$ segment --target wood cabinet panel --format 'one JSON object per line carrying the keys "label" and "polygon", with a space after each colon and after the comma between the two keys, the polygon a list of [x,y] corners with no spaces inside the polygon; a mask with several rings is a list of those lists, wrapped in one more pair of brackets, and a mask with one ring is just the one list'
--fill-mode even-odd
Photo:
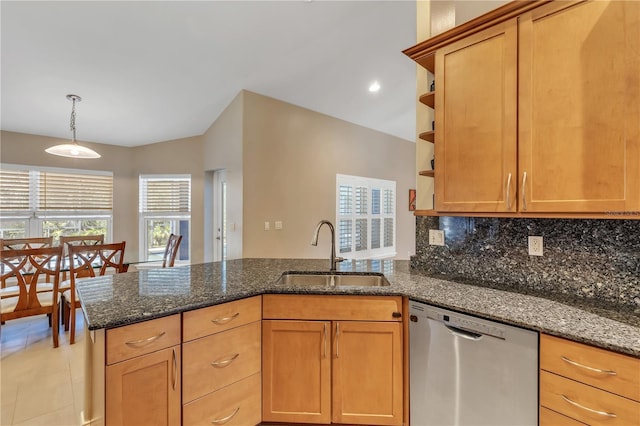
{"label": "wood cabinet panel", "polygon": [[106,402],[106,409],[105,418],[107,426],[121,426],[125,425],[138,426],[150,426],[179,425],[181,417],[181,407],[180,346],[178,345],[111,365],[106,366],[106,390],[105,394]]}
{"label": "wood cabinet panel", "polygon": [[541,426],[582,426],[585,424],[566,416],[544,407],[540,407],[539,424]]}
{"label": "wood cabinet panel", "polygon": [[179,314],[112,329],[106,330],[106,361],[108,365],[112,364],[161,349],[180,344],[181,330],[181,324],[180,315]]}
{"label": "wood cabinet panel", "polygon": [[435,119],[436,123],[435,144],[435,209],[441,211],[472,211],[503,212],[516,210],[517,136],[517,20],[510,20],[439,49],[436,54],[436,100]]}
{"label": "wood cabinet panel", "polygon": [[261,295],[209,307],[186,312],[183,313],[183,341],[188,341],[213,334],[256,321],[259,321],[262,317]]}
{"label": "wood cabinet panel", "polygon": [[563,377],[546,371],[541,371],[540,378],[540,404],[555,411],[587,424],[632,425],[640,424],[640,403]]}
{"label": "wood cabinet panel", "polygon": [[260,393],[254,390],[261,387],[261,379],[260,374],[254,374],[231,385],[184,405],[183,412],[183,426],[208,425],[243,426],[258,425],[261,421],[261,404]]}
{"label": "wood cabinet panel", "polygon": [[327,321],[286,321],[263,320],[263,411],[262,415],[263,421],[325,424],[331,422],[331,327],[331,323]]}
{"label": "wood cabinet panel", "polygon": [[548,335],[542,334],[540,338],[540,368],[608,391],[640,402],[640,359],[635,358],[583,344]]}
{"label": "wood cabinet panel", "polygon": [[260,372],[261,364],[261,325],[260,320],[249,324],[209,336],[183,343],[183,402],[188,402],[233,383],[241,379]]}
{"label": "wood cabinet panel", "polygon": [[402,296],[350,296],[334,295],[330,296],[322,295],[263,295],[263,318],[268,319],[326,320],[341,320],[402,321]]}
{"label": "wood cabinet panel", "polygon": [[341,321],[333,323],[333,364],[332,369],[333,385],[333,412],[332,419],[334,423],[342,423],[372,425],[401,425],[403,418],[403,397],[402,324],[391,322],[363,322]]}
{"label": "wood cabinet panel", "polygon": [[[638,52],[640,48],[640,3],[619,1],[587,1],[583,2],[554,2],[531,11],[521,16],[519,53],[520,59],[519,92],[519,186],[525,192],[521,195],[520,210],[526,212],[619,212],[640,210],[640,136],[639,132],[640,62]],[[524,172],[528,177],[523,181]]]}

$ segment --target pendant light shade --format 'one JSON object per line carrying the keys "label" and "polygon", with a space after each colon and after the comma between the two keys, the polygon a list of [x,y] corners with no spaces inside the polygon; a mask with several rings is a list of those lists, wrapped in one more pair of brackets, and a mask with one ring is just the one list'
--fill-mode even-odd
{"label": "pendant light shade", "polygon": [[72,108],[70,124],[70,128],[72,132],[72,143],[57,145],[46,149],[45,151],[50,154],[67,157],[85,159],[100,158],[101,155],[89,148],[79,145],[76,140],[75,111],[75,103],[81,101],[81,97],[71,94],[65,96],[73,103]]}

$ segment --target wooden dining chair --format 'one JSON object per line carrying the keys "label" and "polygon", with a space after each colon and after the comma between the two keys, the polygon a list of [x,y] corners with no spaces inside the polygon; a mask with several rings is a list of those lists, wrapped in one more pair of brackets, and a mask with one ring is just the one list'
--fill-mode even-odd
{"label": "wooden dining chair", "polygon": [[83,278],[88,278],[105,275],[111,273],[120,273],[124,271],[124,256],[126,241],[117,243],[99,244],[88,246],[67,244],[68,255],[71,260],[69,266],[69,279],[61,284],[62,296],[63,323],[66,331],[70,330],[70,336],[69,341],[71,345],[75,342],[75,311],[80,305],[76,291],[76,281]]}
{"label": "wooden dining chair", "polygon": [[[35,315],[47,314],[52,330],[54,347],[58,347],[58,332],[59,324],[58,317],[59,289],[59,275],[62,252],[62,246],[53,247],[0,250],[0,270],[2,281],[8,281],[14,284],[17,295],[7,294],[0,296],[0,322]],[[54,277],[50,289],[46,291],[37,285],[42,275]]]}
{"label": "wooden dining chair", "polygon": [[176,235],[172,233],[169,237],[164,253],[162,267],[173,267],[178,251],[182,239],[182,235]]}
{"label": "wooden dining chair", "polygon": [[[45,248],[53,246],[53,237],[34,237],[32,238],[22,238],[0,239],[0,250],[13,250],[26,249]],[[47,275],[43,277],[47,284],[51,282],[53,277],[51,275]],[[0,287],[4,289],[6,286],[6,280],[2,279],[0,282]],[[25,274],[25,278],[29,280],[31,276]]]}
{"label": "wooden dining chair", "polygon": [[100,244],[104,244],[104,234],[100,234],[96,235],[86,235],[60,236],[60,241],[59,245],[63,246],[63,259],[61,264],[62,276],[62,280],[67,280],[67,270],[69,267],[69,260],[67,246],[68,244],[75,245],[90,246]]}

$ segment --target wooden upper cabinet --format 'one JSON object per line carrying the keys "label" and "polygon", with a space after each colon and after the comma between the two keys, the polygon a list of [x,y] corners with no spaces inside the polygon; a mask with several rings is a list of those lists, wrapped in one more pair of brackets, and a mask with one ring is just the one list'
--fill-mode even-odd
{"label": "wooden upper cabinet", "polygon": [[640,210],[640,109],[640,2],[610,1],[587,1],[579,3],[554,2],[525,13],[520,18],[519,65],[519,187],[523,192],[519,207],[521,212],[636,212]]}
{"label": "wooden upper cabinet", "polygon": [[517,109],[517,20],[511,19],[437,50],[435,61],[436,90],[435,175],[435,209],[440,211],[515,212],[517,204],[515,198],[517,175]]}
{"label": "wooden upper cabinet", "polygon": [[515,1],[406,50],[407,54],[421,64],[435,52],[435,210],[441,213],[464,213],[502,216],[640,218],[640,1]]}

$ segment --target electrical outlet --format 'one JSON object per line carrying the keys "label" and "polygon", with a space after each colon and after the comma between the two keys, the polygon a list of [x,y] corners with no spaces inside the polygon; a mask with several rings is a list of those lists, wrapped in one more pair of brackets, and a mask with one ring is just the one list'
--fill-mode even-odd
{"label": "electrical outlet", "polygon": [[275,228],[276,230],[280,230],[283,228],[283,224],[282,221],[275,221]]}
{"label": "electrical outlet", "polygon": [[429,232],[429,245],[444,246],[445,244],[444,231],[442,230],[436,230],[430,229]]}
{"label": "electrical outlet", "polygon": [[543,236],[528,236],[528,251],[529,255],[536,256],[543,256]]}

